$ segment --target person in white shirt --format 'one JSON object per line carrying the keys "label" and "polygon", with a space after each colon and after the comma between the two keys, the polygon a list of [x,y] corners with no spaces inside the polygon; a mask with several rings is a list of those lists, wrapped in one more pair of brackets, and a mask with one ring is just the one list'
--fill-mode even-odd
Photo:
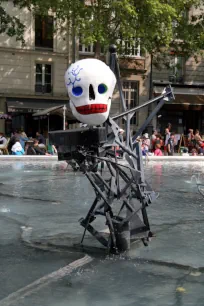
{"label": "person in white shirt", "polygon": [[12,153],[12,155],[23,155],[25,154],[24,150],[21,145],[20,142],[19,138],[18,140],[17,138],[16,141],[14,145],[13,145],[11,149]]}

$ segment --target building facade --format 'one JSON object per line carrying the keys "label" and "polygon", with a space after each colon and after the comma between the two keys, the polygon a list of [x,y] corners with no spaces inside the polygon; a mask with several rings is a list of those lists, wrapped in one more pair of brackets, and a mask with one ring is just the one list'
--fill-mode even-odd
{"label": "building facade", "polygon": [[[159,95],[162,91],[163,87],[168,84],[171,84],[176,99],[170,103],[166,103],[161,110],[160,115],[155,124],[163,131],[168,122],[172,123],[172,130],[180,134],[187,134],[189,129],[198,129],[204,135],[204,58],[200,56],[195,57],[193,56],[187,58],[181,53],[176,55],[172,49],[170,55],[170,68],[160,70],[153,68],[153,89],[155,95]],[[192,7],[189,12],[189,17],[203,14],[204,6],[196,8]]]}
{"label": "building facade", "polygon": [[[29,136],[34,136],[37,130],[46,133],[48,129],[46,116],[40,118],[32,116],[35,112],[55,106],[62,105],[68,102],[68,98],[66,89],[64,85],[64,74],[67,68],[72,62],[73,58],[78,59],[94,57],[95,50],[93,45],[86,46],[80,43],[79,39],[73,39],[68,29],[63,32],[56,30],[54,16],[50,15],[46,17],[34,16],[29,10],[25,9],[20,10],[9,1],[5,5],[7,12],[11,15],[17,16],[26,27],[24,35],[25,43],[24,47],[20,41],[16,41],[16,37],[9,37],[5,34],[0,34],[0,131],[4,132],[6,135],[10,135],[12,129],[23,129],[27,132]],[[124,55],[120,59],[120,65],[123,84],[123,89],[127,108],[131,108],[140,104],[149,99],[149,74],[150,58],[141,54],[139,47],[131,47],[128,42],[123,42],[124,46]],[[135,130],[140,126],[147,116],[147,109],[142,109],[139,113],[134,116],[131,121],[131,129]],[[111,114],[116,114],[122,111],[119,99],[119,94],[116,87],[112,103]],[[50,129],[62,129],[62,120],[53,116],[50,122]],[[101,49],[101,59],[107,63],[109,62],[108,53]],[[68,119],[69,128],[75,127],[74,122],[70,115]],[[74,41],[75,47],[71,48]],[[124,124],[121,120],[120,125]],[[75,53],[73,57],[73,50]]]}
{"label": "building facade", "polygon": [[172,128],[176,133],[183,134],[187,134],[189,129],[198,129],[204,134],[204,59],[200,56],[196,61],[194,57],[187,58],[181,57],[183,56],[172,55],[172,65],[170,69],[162,69],[161,71],[154,69],[153,72],[153,87],[155,95],[159,95],[162,91],[165,85],[171,84],[175,96],[175,100],[165,104],[161,110],[156,124],[163,132],[168,122],[172,123]]}
{"label": "building facade", "polygon": [[[9,37],[5,34],[0,34],[0,126],[0,130],[9,135],[12,129],[20,128],[25,129],[29,136],[33,136],[38,129],[45,133],[47,128],[47,119],[34,120],[32,116],[34,112],[54,106],[67,104],[68,100],[66,89],[64,85],[64,74],[70,62],[70,41],[68,32],[60,33],[54,30],[54,20],[53,16],[48,16],[43,18],[39,16],[34,16],[26,9],[20,10],[12,5],[10,1],[5,4],[6,9],[9,14],[17,16],[26,27],[24,35],[25,43],[24,47],[20,41],[16,41],[16,37]],[[54,119],[50,121],[52,125],[50,129],[55,129],[62,128],[62,120]]]}

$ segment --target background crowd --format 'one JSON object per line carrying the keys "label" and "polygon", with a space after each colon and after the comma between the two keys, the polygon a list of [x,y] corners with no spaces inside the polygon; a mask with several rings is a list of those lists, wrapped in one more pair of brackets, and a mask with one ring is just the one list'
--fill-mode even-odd
{"label": "background crowd", "polygon": [[48,144],[44,136],[38,132],[36,132],[36,138],[28,138],[26,134],[23,130],[15,130],[9,139],[5,137],[3,133],[0,133],[0,154],[22,155],[50,155],[57,154],[57,151],[55,147]]}
{"label": "background crowd", "polygon": [[[138,137],[136,141],[141,143],[142,156],[152,155],[157,156],[167,155],[171,156],[177,153],[182,153],[182,155],[204,155],[204,141],[198,130],[189,129],[189,133],[185,138],[184,145],[181,149],[175,134],[172,130],[172,126],[169,122],[163,134],[158,133],[155,129],[150,137],[146,132],[142,136]],[[6,138],[3,133],[0,133],[0,154],[23,155],[46,155],[50,156],[56,154],[57,154],[57,150],[53,145],[49,145],[48,141],[46,139],[40,132],[36,132],[36,138],[29,138],[23,130],[14,130],[10,138]],[[122,142],[125,138],[123,129],[120,129],[119,133],[119,137]]]}
{"label": "background crowd", "polygon": [[187,136],[183,136],[183,143],[177,138],[175,133],[171,131],[172,126],[169,122],[162,136],[157,130],[153,130],[153,134],[149,137],[148,133],[142,134],[144,135],[140,137],[136,140],[141,142],[141,147],[143,156],[148,155],[153,155],[158,156],[167,155],[171,156],[175,154],[175,153],[179,153],[183,155],[204,155],[204,141],[201,136],[199,130],[197,130],[189,129]]}

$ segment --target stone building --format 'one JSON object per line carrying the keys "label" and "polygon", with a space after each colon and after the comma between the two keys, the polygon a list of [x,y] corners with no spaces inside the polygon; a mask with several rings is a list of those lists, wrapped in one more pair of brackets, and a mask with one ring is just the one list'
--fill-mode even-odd
{"label": "stone building", "polygon": [[153,69],[153,87],[155,95],[159,95],[162,91],[164,86],[170,83],[173,89],[175,97],[175,101],[165,104],[160,112],[160,117],[157,121],[157,125],[163,130],[168,122],[172,123],[173,129],[176,132],[180,134],[187,134],[189,128],[198,129],[204,133],[204,60],[200,57],[196,63],[194,56],[187,59],[181,56],[172,55],[172,62],[173,64],[171,69],[163,69],[160,71]]}
{"label": "stone building", "polygon": [[[25,43],[25,47],[14,37],[9,37],[5,34],[0,34],[0,130],[10,135],[12,129],[21,128],[25,130],[29,136],[34,136],[38,129],[45,134],[48,129],[47,116],[43,116],[39,119],[32,116],[36,111],[66,104],[68,100],[66,89],[64,85],[64,73],[74,57],[77,59],[94,57],[94,45],[86,46],[70,36],[68,31],[60,32],[55,30],[55,23],[52,14],[46,17],[34,16],[26,9],[19,9],[13,6],[11,1],[5,3],[5,8],[10,15],[14,15],[20,18],[21,22],[26,26],[24,35]],[[123,87],[126,103],[128,108],[136,106],[148,100],[149,96],[149,56],[141,56],[139,47],[130,47],[128,42],[124,42],[125,56],[120,58],[121,73],[123,80]],[[134,130],[141,124],[146,117],[148,109],[144,109],[132,119],[132,124],[131,129]],[[62,119],[53,114],[50,118],[50,129],[62,129]],[[119,95],[116,89],[112,105],[111,113],[115,114],[122,111],[119,101]],[[70,115],[68,118],[69,129],[75,127],[73,119]],[[101,59],[108,63],[108,57],[101,49]],[[74,49],[71,47],[74,40],[76,44]]]}
{"label": "stone building", "polygon": [[[173,49],[170,53],[170,68],[161,70],[153,69],[153,89],[155,95],[159,95],[162,91],[163,87],[168,84],[171,84],[175,97],[175,101],[165,104],[161,110],[160,117],[155,124],[163,131],[168,122],[172,123],[172,130],[180,134],[187,134],[189,129],[199,129],[202,134],[204,134],[204,58],[200,56],[196,58],[192,56],[188,58],[184,57],[181,52],[180,54],[174,54]],[[189,16],[199,14],[203,14],[204,7],[196,8],[192,7],[189,12]]]}
{"label": "stone building", "polygon": [[[68,100],[66,89],[64,85],[64,74],[70,62],[70,58],[69,37],[67,33],[54,32],[54,21],[53,16],[49,16],[42,18],[39,16],[34,16],[26,9],[19,9],[13,6],[11,1],[5,3],[7,12],[20,18],[21,22],[26,26],[24,35],[25,43],[23,47],[20,41],[16,41],[16,37],[9,37],[4,34],[0,35],[0,124],[0,130],[9,135],[12,128],[23,128],[27,132],[29,136],[33,136],[38,129],[45,133],[47,129],[47,118],[42,118],[35,120],[32,115],[36,111],[66,104]],[[51,129],[57,129],[62,128],[62,120],[53,115],[53,120],[50,120]]]}

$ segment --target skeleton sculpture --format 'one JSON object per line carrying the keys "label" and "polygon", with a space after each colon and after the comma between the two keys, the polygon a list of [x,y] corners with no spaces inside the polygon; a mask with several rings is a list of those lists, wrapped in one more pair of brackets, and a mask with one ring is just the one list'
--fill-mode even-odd
{"label": "skeleton sculpture", "polygon": [[108,66],[103,62],[96,59],[83,59],[71,65],[67,71],[65,75],[65,82],[68,92],[70,99],[70,105],[73,115],[81,122],[92,126],[95,125],[99,125],[105,122],[109,115],[111,103],[111,99],[116,82],[116,79],[114,74]]}
{"label": "skeleton sculpture", "polygon": [[[130,123],[130,119],[135,112],[142,107],[159,100],[159,102],[153,113],[149,115],[142,128],[144,129],[164,103],[166,99],[173,98],[171,88],[167,88],[162,95],[142,105],[131,110],[127,110],[124,101],[120,80],[119,70],[115,51],[113,47],[111,58],[111,66],[112,70],[104,63],[95,59],[85,59],[72,64],[65,74],[65,82],[70,99],[70,106],[73,114],[79,121],[88,125],[88,127],[74,130],[51,132],[50,137],[51,142],[59,147],[59,160],[75,160],[79,166],[81,171],[86,175],[95,191],[95,198],[86,217],[79,220],[84,229],[84,234],[81,241],[82,243],[87,230],[105,247],[111,252],[116,253],[128,250],[131,242],[140,239],[147,245],[149,239],[152,235],[150,228],[146,210],[147,206],[156,199],[156,195],[145,180],[143,168],[143,163],[140,146],[138,142],[133,144],[129,133]],[[111,99],[117,79],[118,85],[122,102],[123,113],[111,118],[109,115],[111,104]],[[126,120],[126,143],[120,141],[118,134],[120,129],[115,120],[122,117]],[[98,231],[93,226],[94,222],[100,215],[105,219],[105,225],[109,228],[106,233]],[[117,147],[123,152],[125,163],[121,163],[117,157]],[[99,162],[105,164],[105,170],[98,171]],[[116,77],[112,71],[115,71]]]}

